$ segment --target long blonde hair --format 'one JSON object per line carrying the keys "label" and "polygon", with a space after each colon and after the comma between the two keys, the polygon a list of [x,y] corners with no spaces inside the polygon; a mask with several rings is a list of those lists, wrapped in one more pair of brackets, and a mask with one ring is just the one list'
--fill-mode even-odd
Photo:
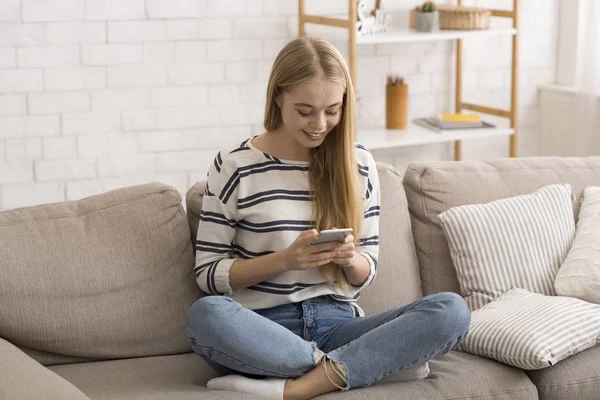
{"label": "long blonde hair", "polygon": [[[345,90],[341,108],[342,115],[339,123],[327,136],[321,145],[314,149],[309,166],[309,182],[313,197],[313,219],[317,230],[336,228],[352,228],[356,245],[364,214],[362,196],[359,190],[358,179],[358,170],[354,149],[355,103],[354,90],[348,69],[339,51],[328,42],[313,38],[301,38],[290,41],[278,54],[271,71],[267,92],[264,126],[267,131],[277,130],[283,122],[281,112],[276,102],[281,94],[304,82],[323,77],[339,85]],[[349,283],[341,267],[332,263],[320,267],[320,272],[330,285],[336,283],[343,293],[349,294]]]}

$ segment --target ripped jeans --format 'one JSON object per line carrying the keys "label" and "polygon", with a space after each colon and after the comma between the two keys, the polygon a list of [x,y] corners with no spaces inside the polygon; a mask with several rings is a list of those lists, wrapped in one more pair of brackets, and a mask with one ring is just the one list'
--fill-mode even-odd
{"label": "ripped jeans", "polygon": [[325,357],[343,367],[346,374],[346,389],[368,386],[385,377],[417,364],[423,363],[456,347],[468,332],[470,320],[470,312],[462,298],[454,293],[436,293],[422,298],[408,305],[367,317],[359,317],[350,304],[338,301],[329,296],[322,296],[295,303],[254,311],[245,308],[231,298],[224,296],[207,296],[196,301],[188,311],[186,320],[187,334],[195,352],[202,356],[220,374],[236,373],[251,377],[266,376],[287,378],[302,376],[317,366],[319,350],[325,353]]}

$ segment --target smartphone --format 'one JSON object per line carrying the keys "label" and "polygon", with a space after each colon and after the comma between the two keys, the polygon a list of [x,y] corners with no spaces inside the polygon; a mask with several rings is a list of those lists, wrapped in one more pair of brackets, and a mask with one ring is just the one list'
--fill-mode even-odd
{"label": "smartphone", "polygon": [[346,237],[352,233],[353,229],[351,228],[346,228],[342,229],[324,230],[320,231],[318,239],[312,242],[311,245],[329,242],[336,241],[342,243]]}

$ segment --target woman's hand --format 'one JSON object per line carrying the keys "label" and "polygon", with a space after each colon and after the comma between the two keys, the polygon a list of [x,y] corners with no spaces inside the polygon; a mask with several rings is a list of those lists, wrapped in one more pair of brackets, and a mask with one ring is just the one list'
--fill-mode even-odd
{"label": "woman's hand", "polygon": [[326,264],[335,260],[336,256],[343,245],[338,242],[331,242],[312,245],[310,244],[318,238],[318,231],[312,228],[311,230],[303,231],[291,245],[285,250],[283,250],[284,260],[286,270],[305,270],[318,267]]}
{"label": "woman's hand", "polygon": [[[357,254],[355,250],[354,240],[354,236],[350,234],[351,235],[346,236],[343,243],[336,250],[335,255],[332,262],[343,268],[351,267]],[[336,227],[331,229],[337,229]]]}

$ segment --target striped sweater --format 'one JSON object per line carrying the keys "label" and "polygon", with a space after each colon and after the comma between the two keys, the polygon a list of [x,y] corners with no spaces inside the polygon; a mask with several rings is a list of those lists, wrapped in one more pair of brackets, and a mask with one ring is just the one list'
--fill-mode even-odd
{"label": "striped sweater", "polygon": [[352,286],[349,296],[344,295],[337,286],[328,285],[317,269],[288,271],[244,289],[233,291],[229,282],[229,271],[235,260],[255,258],[288,248],[302,231],[313,228],[312,213],[312,198],[309,189],[308,162],[281,160],[260,151],[248,140],[220,151],[209,168],[197,235],[195,272],[198,285],[205,293],[229,296],[248,309],[259,309],[297,302],[323,295],[331,295],[339,300],[351,302],[360,315],[365,315],[356,303],[361,289],[369,285],[376,275],[379,243],[379,221],[380,199],[378,175],[374,159],[368,150],[360,145],[356,145],[356,155],[364,204],[364,220],[358,236],[357,252],[368,259],[370,266],[370,275],[361,287]]}

